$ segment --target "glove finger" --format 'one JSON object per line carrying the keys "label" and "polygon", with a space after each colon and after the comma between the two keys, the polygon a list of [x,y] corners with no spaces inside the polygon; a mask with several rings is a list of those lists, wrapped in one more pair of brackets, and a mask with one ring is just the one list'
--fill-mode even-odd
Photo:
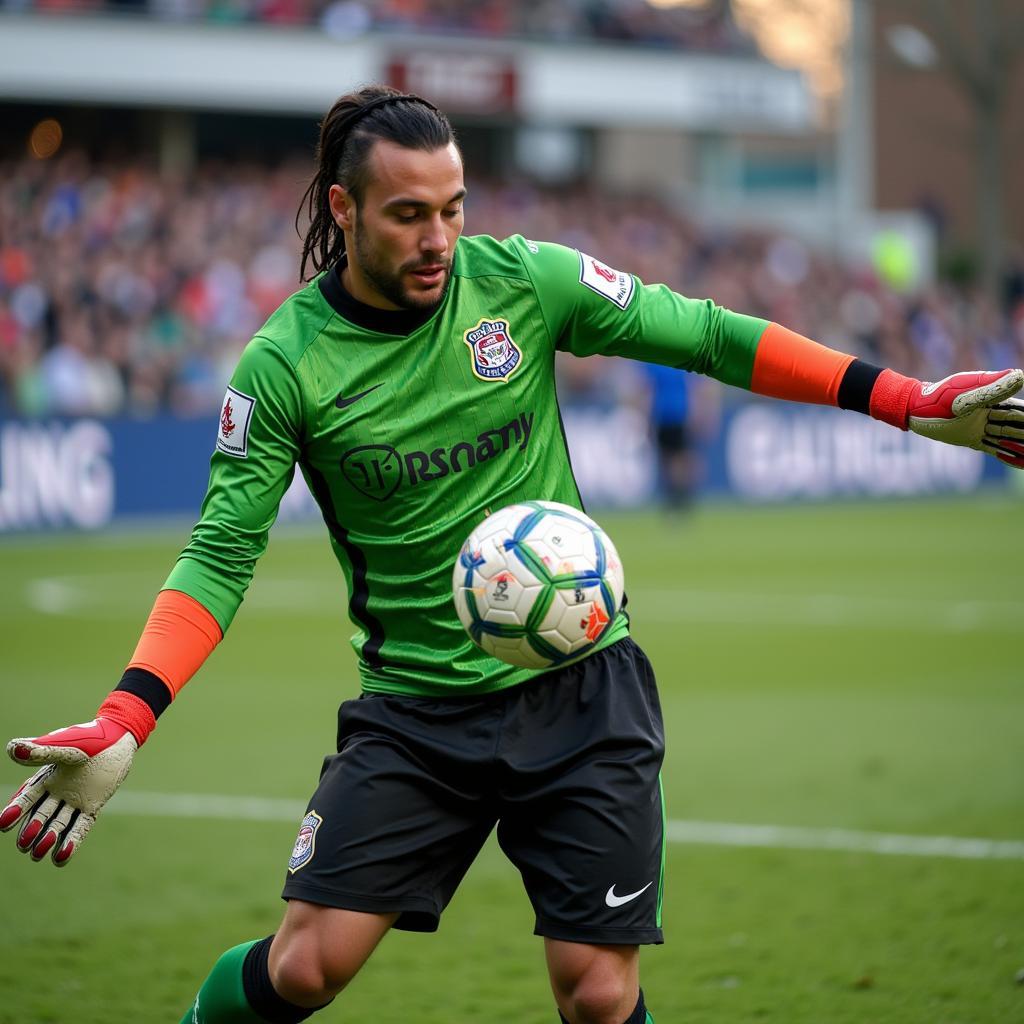
{"label": "glove finger", "polygon": [[1000,448],[1003,452],[1014,455],[1024,455],[1024,441],[1017,441],[1004,438],[995,440],[986,435],[985,441],[992,444],[996,447]]}
{"label": "glove finger", "polygon": [[57,769],[53,764],[45,766],[28,779],[12,796],[8,803],[0,813],[0,831],[5,832],[13,828],[21,819],[45,794],[46,782]]}
{"label": "glove finger", "polygon": [[28,765],[58,764],[71,767],[83,764],[89,757],[84,751],[72,746],[59,746],[37,743],[33,738],[15,738],[8,743],[6,749],[9,756],[19,764]]}
{"label": "glove finger", "polygon": [[54,849],[52,857],[54,864],[59,867],[64,866],[81,845],[95,822],[95,816],[80,812],[72,822],[63,839]]}
{"label": "glove finger", "polygon": [[1008,440],[994,441],[986,437],[981,443],[981,449],[995,455],[1001,460],[1011,465],[1019,465],[1018,460],[1024,460],[1024,444],[1019,444]]}
{"label": "glove finger", "polygon": [[995,438],[1006,438],[1019,441],[1024,441],[1024,425],[1009,424],[1005,424],[998,421],[994,421],[990,418],[985,430],[986,437]]}
{"label": "glove finger", "polygon": [[47,793],[32,812],[17,838],[16,845],[21,852],[28,852],[43,832],[46,824],[57,811],[61,803],[58,799]]}
{"label": "glove finger", "polygon": [[992,407],[992,408],[1001,412],[1016,415],[1014,416],[1024,417],[1024,400],[1017,398],[1009,398]]}
{"label": "glove finger", "polygon": [[956,397],[952,402],[951,409],[955,417],[966,416],[980,408],[995,405],[1009,398],[1024,387],[1024,370],[1015,369],[1006,371],[1000,376],[986,384],[974,388]]}
{"label": "glove finger", "polygon": [[1024,454],[1024,442],[1012,440],[1006,438],[994,437],[987,433],[982,437],[981,445],[991,451],[1001,451],[1010,455]]}
{"label": "glove finger", "polygon": [[993,406],[988,415],[985,431],[1001,436],[1017,438],[1024,440],[1024,402],[1013,400]]}
{"label": "glove finger", "polygon": [[37,862],[41,861],[58,842],[60,838],[68,828],[75,811],[75,807],[62,802],[56,812],[32,847],[31,852],[32,859]]}

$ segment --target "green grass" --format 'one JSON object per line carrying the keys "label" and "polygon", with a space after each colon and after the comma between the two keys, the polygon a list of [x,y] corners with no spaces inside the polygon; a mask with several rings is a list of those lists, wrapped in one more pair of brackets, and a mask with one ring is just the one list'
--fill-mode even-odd
{"label": "green grass", "polygon": [[[669,744],[664,780],[670,818],[1024,840],[1024,669],[1017,639],[1023,612],[1020,498],[995,498],[760,509],[710,505],[675,523],[655,514],[600,514],[625,563],[634,631],[658,670]],[[643,984],[659,1024],[1008,1024],[1024,1020],[1024,987],[1014,981],[1024,962],[1024,861],[964,860],[670,844],[664,917],[667,945],[644,951]],[[0,839],[4,908],[0,942],[0,1024],[146,1024],[178,1020],[213,960],[227,946],[274,930],[283,905],[277,899],[296,824],[109,815],[66,871],[16,854],[12,835]],[[125,787],[131,791],[251,794],[304,800],[333,741],[335,705],[357,689],[339,574],[320,533],[284,533],[275,537],[228,639],[162,720]],[[26,734],[87,718],[119,676],[185,530],[120,536],[8,540],[0,543],[0,737]],[[557,1019],[544,975],[542,949],[517,875],[490,843],[468,876],[435,937],[394,933],[322,1021],[552,1024]],[[24,773],[4,761],[0,785],[15,789]]]}

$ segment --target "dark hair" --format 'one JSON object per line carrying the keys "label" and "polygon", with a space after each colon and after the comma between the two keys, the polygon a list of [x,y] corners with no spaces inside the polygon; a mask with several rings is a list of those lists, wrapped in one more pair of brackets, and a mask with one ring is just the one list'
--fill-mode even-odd
{"label": "dark hair", "polygon": [[370,150],[377,140],[387,140],[407,148],[433,151],[455,141],[452,127],[446,116],[426,100],[382,85],[372,85],[340,97],[333,105],[321,123],[316,155],[316,173],[302,198],[296,218],[296,230],[301,234],[299,221],[305,211],[310,221],[303,243],[300,279],[305,282],[307,261],[318,272],[336,263],[345,251],[344,234],[333,219],[329,202],[329,190],[333,184],[342,184],[359,204],[367,183]]}

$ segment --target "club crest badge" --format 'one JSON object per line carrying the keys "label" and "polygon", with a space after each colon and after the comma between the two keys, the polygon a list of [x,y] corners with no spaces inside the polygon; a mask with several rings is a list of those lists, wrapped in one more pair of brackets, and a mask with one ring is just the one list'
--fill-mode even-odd
{"label": "club crest badge", "polygon": [[471,352],[473,373],[481,380],[490,381],[507,381],[522,361],[522,352],[512,338],[508,322],[503,319],[492,319],[482,318],[476,326],[464,333],[464,340]]}
{"label": "club crest badge", "polygon": [[310,810],[302,821],[288,865],[288,871],[293,874],[304,866],[312,859],[315,849],[315,843],[316,833],[323,820],[314,810]]}

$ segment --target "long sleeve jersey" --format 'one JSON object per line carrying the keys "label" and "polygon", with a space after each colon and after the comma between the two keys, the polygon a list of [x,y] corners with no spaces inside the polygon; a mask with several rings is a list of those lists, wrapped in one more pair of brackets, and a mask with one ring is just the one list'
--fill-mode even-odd
{"label": "long sleeve jersey", "polygon": [[[227,391],[200,520],[164,587],[187,594],[206,608],[225,632],[245,594],[284,495],[298,467],[321,510],[344,579],[362,683],[365,690],[433,696],[496,691],[537,674],[498,662],[473,645],[456,617],[451,592],[452,567],[466,535],[488,514],[512,502],[543,498],[582,508],[558,409],[554,354],[620,356],[685,368],[749,389],[756,352],[767,322],[682,296],[661,285],[650,286],[571,248],[514,237],[501,241],[478,235],[458,240],[447,294],[434,313],[406,334],[375,330],[347,319],[337,267],[285,300],[245,349]],[[622,612],[600,641],[603,648],[627,635],[628,620]]]}

